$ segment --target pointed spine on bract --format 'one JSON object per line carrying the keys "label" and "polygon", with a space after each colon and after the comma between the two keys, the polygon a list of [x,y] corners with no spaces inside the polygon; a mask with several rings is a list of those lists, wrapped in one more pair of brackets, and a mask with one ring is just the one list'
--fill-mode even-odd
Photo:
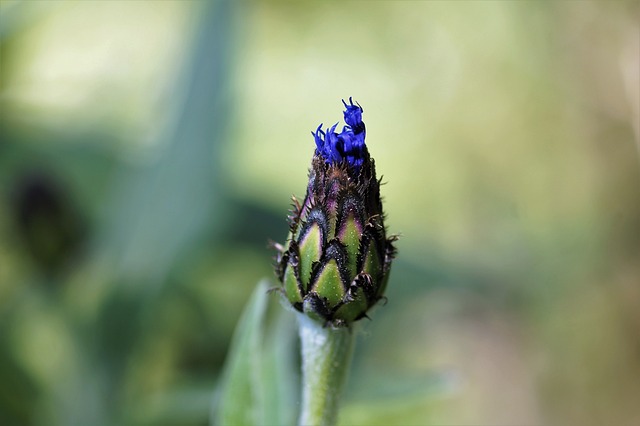
{"label": "pointed spine on bract", "polygon": [[361,118],[362,108],[350,99],[344,113],[346,125],[341,133],[335,133],[336,124],[325,132],[320,126],[313,134],[316,144],[305,198],[301,204],[294,196],[289,216],[289,235],[284,245],[278,245],[276,273],[282,284],[283,293],[295,309],[332,326],[346,326],[366,316],[368,310],[383,297],[392,261],[396,254],[394,243],[396,236],[387,237],[380,195],[380,182],[376,176],[375,165],[364,142],[365,126]]}

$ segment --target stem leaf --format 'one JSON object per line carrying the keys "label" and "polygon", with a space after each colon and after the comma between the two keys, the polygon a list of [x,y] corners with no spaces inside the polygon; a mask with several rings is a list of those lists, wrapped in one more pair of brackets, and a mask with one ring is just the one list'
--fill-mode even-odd
{"label": "stem leaf", "polygon": [[269,282],[265,280],[258,284],[245,308],[235,331],[223,372],[221,395],[212,417],[212,425],[254,426],[272,424],[293,424],[296,415],[295,406],[296,375],[294,371],[295,360],[292,346],[295,336],[295,319],[291,312],[282,310],[280,306],[276,306],[275,318],[270,318],[269,301],[274,298],[268,296]]}

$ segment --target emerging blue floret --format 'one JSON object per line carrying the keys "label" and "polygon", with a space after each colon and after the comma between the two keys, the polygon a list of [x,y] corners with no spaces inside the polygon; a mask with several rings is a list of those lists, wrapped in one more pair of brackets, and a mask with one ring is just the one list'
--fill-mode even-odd
{"label": "emerging blue floret", "polygon": [[322,156],[327,163],[337,164],[345,161],[352,166],[359,169],[363,162],[366,154],[365,137],[366,134],[365,125],[362,119],[363,108],[358,104],[354,105],[351,96],[348,105],[344,100],[342,101],[346,109],[343,114],[346,124],[341,133],[335,133],[338,122],[324,132],[321,123],[313,134],[315,139],[316,147],[316,154]]}
{"label": "emerging blue floret", "polygon": [[342,101],[346,109],[343,114],[344,115],[344,119],[348,126],[352,129],[354,134],[358,134],[365,131],[365,127],[362,118],[363,108],[358,104],[354,105],[351,97],[349,98],[350,104],[348,105],[343,99]]}

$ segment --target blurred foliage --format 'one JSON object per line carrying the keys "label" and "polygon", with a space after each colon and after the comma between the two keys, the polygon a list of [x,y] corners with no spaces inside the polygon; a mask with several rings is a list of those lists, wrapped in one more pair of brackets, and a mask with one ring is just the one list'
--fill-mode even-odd
{"label": "blurred foliage", "polygon": [[[171,1],[84,2],[3,0],[0,4],[0,424],[206,424],[234,328],[257,281],[272,276],[267,239],[282,240],[287,230],[285,218],[290,193],[303,194],[313,142],[308,132],[335,113],[341,98],[352,96],[364,106],[369,148],[388,184],[382,187],[391,232],[402,232],[385,305],[378,308],[358,343],[341,419],[342,424],[574,424],[639,424],[640,387],[640,49],[637,1],[525,2],[221,2]],[[268,396],[279,404],[296,404],[283,394]]]}
{"label": "blurred foliage", "polygon": [[301,385],[298,371],[300,367],[297,353],[300,349],[293,344],[297,335],[297,322],[292,309],[283,309],[268,293],[271,286],[267,281],[262,281],[256,287],[251,298],[246,307],[235,331],[233,341],[229,351],[217,400],[213,404],[213,424],[245,426],[266,424],[271,425],[295,424],[299,405],[296,394]]}

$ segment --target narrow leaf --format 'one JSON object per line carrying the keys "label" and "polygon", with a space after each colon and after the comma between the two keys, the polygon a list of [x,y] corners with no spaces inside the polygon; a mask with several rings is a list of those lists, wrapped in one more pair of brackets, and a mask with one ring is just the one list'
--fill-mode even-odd
{"label": "narrow leaf", "polygon": [[258,284],[243,313],[233,338],[223,374],[222,394],[214,418],[213,424],[219,425],[252,426],[259,424],[259,415],[264,412],[262,408],[262,391],[262,387],[260,370],[261,356],[261,347],[267,304],[267,297],[268,284],[265,280]]}

